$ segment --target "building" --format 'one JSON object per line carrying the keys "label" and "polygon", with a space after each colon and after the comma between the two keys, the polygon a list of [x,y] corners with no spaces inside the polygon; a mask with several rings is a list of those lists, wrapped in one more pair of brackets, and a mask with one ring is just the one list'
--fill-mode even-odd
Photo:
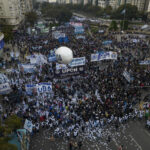
{"label": "building", "polygon": [[36,0],[36,2],[42,3],[43,2],[49,2],[49,0]]}
{"label": "building", "polygon": [[120,5],[125,4],[125,1],[126,1],[127,4],[129,4],[137,6],[138,10],[141,11],[145,11],[146,12],[148,8],[149,0],[122,0],[118,0],[120,1]]}
{"label": "building", "polygon": [[32,0],[10,0],[12,1],[8,0],[0,0],[0,24],[4,24],[13,25],[15,26],[20,24],[24,19],[25,13],[32,10]]}
{"label": "building", "polygon": [[13,25],[17,25],[21,23],[20,22],[22,21],[22,14],[20,6],[20,0],[11,0],[13,1],[5,0],[0,0],[0,21],[1,21],[0,23],[5,24]]}

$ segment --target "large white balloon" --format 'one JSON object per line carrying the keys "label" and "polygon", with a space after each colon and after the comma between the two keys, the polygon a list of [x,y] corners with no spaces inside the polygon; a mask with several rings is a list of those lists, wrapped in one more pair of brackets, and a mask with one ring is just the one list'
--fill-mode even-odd
{"label": "large white balloon", "polygon": [[73,53],[71,49],[67,47],[63,46],[59,48],[58,48],[55,52],[58,63],[64,64],[68,64],[72,61],[73,57]]}

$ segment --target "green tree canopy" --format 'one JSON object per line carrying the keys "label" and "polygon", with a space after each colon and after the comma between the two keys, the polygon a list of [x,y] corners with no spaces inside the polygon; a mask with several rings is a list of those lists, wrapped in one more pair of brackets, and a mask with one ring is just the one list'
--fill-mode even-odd
{"label": "green tree canopy", "polygon": [[123,9],[124,10],[126,10],[125,19],[130,20],[134,18],[135,19],[137,19],[139,16],[138,10],[136,6],[130,4],[126,4],[126,8],[125,9],[125,5],[121,5],[112,15],[112,18],[117,19],[123,19],[124,17]]}
{"label": "green tree canopy", "polygon": [[115,32],[118,28],[117,23],[115,20],[113,20],[110,25],[109,30],[114,30]]}
{"label": "green tree canopy", "polygon": [[32,11],[27,13],[26,13],[25,17],[26,15],[26,20],[29,24],[30,22],[31,27],[32,26],[34,25],[38,18],[37,14],[35,13],[37,12]]}
{"label": "green tree canopy", "polygon": [[120,26],[122,30],[127,30],[128,28],[129,23],[126,19],[125,21],[121,21],[120,24]]}
{"label": "green tree canopy", "polygon": [[8,129],[9,127],[12,131],[17,129],[21,128],[22,124],[22,119],[16,116],[17,115],[13,115],[9,117],[5,120],[5,127],[6,125]]}
{"label": "green tree canopy", "polygon": [[13,35],[12,28],[11,26],[3,26],[2,28],[2,32],[4,35],[4,41],[7,42],[8,42],[13,39]]}

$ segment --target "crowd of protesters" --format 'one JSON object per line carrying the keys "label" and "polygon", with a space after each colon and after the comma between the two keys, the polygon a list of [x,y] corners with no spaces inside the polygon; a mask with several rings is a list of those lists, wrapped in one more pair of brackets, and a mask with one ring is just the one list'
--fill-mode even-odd
{"label": "crowd of protesters", "polygon": [[[114,125],[117,129],[119,125],[125,123],[130,119],[134,119],[137,117],[142,118],[144,115],[144,111],[133,107],[141,102],[141,96],[140,87],[149,86],[150,82],[149,69],[147,66],[140,66],[139,62],[146,59],[149,52],[148,39],[143,35],[125,34],[109,32],[107,35],[98,33],[91,36],[88,33],[84,32],[85,39],[76,39],[76,35],[74,33],[73,27],[63,27],[59,29],[67,34],[69,41],[68,43],[59,43],[58,40],[54,39],[52,35],[52,31],[45,35],[38,34],[36,35],[28,35],[23,29],[15,33],[14,39],[11,43],[14,47],[16,46],[20,54],[20,58],[19,62],[25,61],[25,54],[31,55],[35,53],[40,53],[46,56],[51,52],[49,51],[64,45],[72,49],[74,57],[86,57],[85,72],[75,76],[73,75],[62,78],[58,78],[54,75],[56,62],[48,62],[48,64],[37,66],[37,71],[31,74],[25,74],[18,69],[16,64],[13,72],[10,72],[7,76],[10,80],[11,85],[13,90],[13,94],[8,96],[6,95],[3,100],[4,105],[6,104],[7,106],[4,118],[12,114],[16,114],[24,119],[31,120],[33,125],[33,134],[39,131],[42,127],[48,128],[53,132],[53,137],[62,137],[64,136],[69,139],[72,137],[76,138],[78,136],[83,133],[89,138],[93,138],[95,133],[97,137],[101,137],[102,128],[107,125]],[[30,96],[26,94],[25,84],[33,83],[35,84],[42,82],[52,82],[52,93],[41,93],[39,94],[35,93]],[[98,62],[90,62],[91,54],[96,53],[101,51],[112,51],[117,52],[118,56],[117,60],[106,60]],[[132,82],[128,82],[123,75],[124,70],[127,70],[134,78]],[[112,44],[106,46],[101,43],[106,40],[112,40]],[[148,103],[144,110],[149,113],[150,106]],[[12,59],[11,64],[19,63]],[[79,148],[83,143],[79,140]],[[133,39],[135,39],[139,42],[134,42]],[[85,31],[87,31],[88,26],[86,26]],[[8,53],[12,50],[7,49]]]}

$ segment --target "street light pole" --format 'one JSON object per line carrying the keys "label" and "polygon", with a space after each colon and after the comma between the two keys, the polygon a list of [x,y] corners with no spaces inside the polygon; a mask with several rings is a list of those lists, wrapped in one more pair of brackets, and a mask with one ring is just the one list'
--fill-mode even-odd
{"label": "street light pole", "polygon": [[124,8],[125,12],[124,12],[123,25],[123,31],[124,29],[125,22],[126,12],[126,0],[125,1]]}

